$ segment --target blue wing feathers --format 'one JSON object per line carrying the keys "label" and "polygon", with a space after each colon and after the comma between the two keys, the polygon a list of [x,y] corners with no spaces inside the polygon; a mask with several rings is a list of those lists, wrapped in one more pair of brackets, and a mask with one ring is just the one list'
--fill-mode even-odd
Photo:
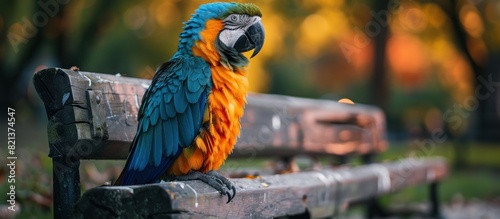
{"label": "blue wing feathers", "polygon": [[[161,93],[165,95],[168,91],[168,87],[167,86],[163,86],[161,89]],[[165,103],[171,101],[169,100],[164,99],[164,101]]]}
{"label": "blue wing feathers", "polygon": [[169,148],[172,151],[168,154],[176,154],[178,149],[179,149],[179,128],[177,125],[177,118],[175,117],[168,119],[169,125],[168,123],[168,127],[172,129],[171,130],[172,139],[170,140],[171,142],[169,145],[173,146]]}
{"label": "blue wing feathers", "polygon": [[199,90],[193,93],[188,91],[187,93],[186,91],[186,97],[185,97],[190,104],[197,103],[199,101],[202,91],[203,91],[201,87]]}
{"label": "blue wing feathers", "polygon": [[138,155],[139,160],[138,165],[138,170],[144,170],[144,169],[148,162],[144,162],[144,161],[148,161],[150,156],[151,151],[154,145],[153,144],[153,135],[154,129],[152,128],[151,127],[148,131],[143,133],[141,137],[143,138],[141,151],[141,155],[139,157]]}
{"label": "blue wing feathers", "polygon": [[169,93],[168,90],[164,92],[164,103],[169,103],[173,97],[172,93]]}
{"label": "blue wing feathers", "polygon": [[138,116],[140,120],[137,134],[133,142],[121,183],[123,185],[140,184],[157,182],[179,155],[184,147],[189,147],[195,137],[199,133],[207,100],[207,95],[211,88],[210,68],[200,57],[181,58],[177,57],[159,67],[151,85],[146,92]]}
{"label": "blue wing feathers", "polygon": [[143,160],[139,158],[143,157],[143,154],[146,154],[147,150],[149,146],[145,146],[147,145],[151,145],[147,143],[147,138],[146,133],[148,132],[143,132],[143,134],[142,135],[138,137],[138,142],[140,142],[140,145],[144,145],[144,147],[140,149],[142,150],[133,151],[132,153],[134,153],[132,157],[132,165],[128,168],[131,170],[139,170],[139,171],[143,169],[145,165],[142,164],[145,163],[140,161]]}
{"label": "blue wing feathers", "polygon": [[194,77],[190,77],[187,81],[187,90],[190,92],[196,92],[202,88],[199,82],[198,83],[198,78]]}
{"label": "blue wing feathers", "polygon": [[189,147],[194,138],[194,134],[193,121],[190,107],[187,107],[186,110],[187,113],[182,114],[178,116],[178,126],[183,128],[181,129],[184,131],[179,133],[180,137],[180,142],[183,147]]}
{"label": "blue wing feathers", "polygon": [[[139,166],[138,161],[138,159],[132,159],[132,155],[135,155],[141,152],[132,151],[130,153],[128,158],[127,159],[127,164],[129,164],[126,168],[127,171],[133,171],[133,170],[138,168],[135,167]],[[136,143],[136,141],[141,141],[141,139],[139,139],[136,137],[133,142],[133,145],[137,144]],[[130,160],[130,164],[128,163]]]}
{"label": "blue wing feathers", "polygon": [[[148,163],[154,165],[152,166],[157,166],[157,164],[155,162],[156,145],[156,129],[158,126],[156,125],[151,128],[151,137],[150,135],[151,140],[150,145],[151,143],[151,148],[147,152],[146,156],[147,156]],[[161,143],[160,144],[161,146]],[[161,154],[160,155],[161,157]]]}
{"label": "blue wing feathers", "polygon": [[167,115],[170,119],[171,118],[177,115],[177,112],[174,105],[172,104],[167,105],[165,106],[167,111]]}
{"label": "blue wing feathers", "polygon": [[155,107],[157,108],[154,108],[150,116],[150,121],[152,126],[155,126],[157,123],[160,115],[160,111],[159,107]]}
{"label": "blue wing feathers", "polygon": [[[173,138],[172,131],[167,131],[162,135],[163,139],[163,142],[165,142],[162,147],[162,149],[165,153],[166,156],[170,156],[174,154],[173,151],[175,145],[173,145]],[[169,125],[169,121],[167,120],[165,120],[161,122],[161,124],[164,128],[164,130],[168,130],[170,126]]]}
{"label": "blue wing feathers", "polygon": [[178,88],[180,87],[177,87],[181,84],[181,80],[179,79],[175,80],[172,80],[172,84]]}
{"label": "blue wing feathers", "polygon": [[177,113],[179,114],[183,114],[185,111],[188,104],[187,100],[185,96],[184,92],[179,92],[174,95],[174,105]]}
{"label": "blue wing feathers", "polygon": [[151,152],[151,156],[150,161],[153,161],[154,166],[158,166],[160,163],[162,155],[163,143],[164,145],[163,138],[163,134],[164,136],[163,129],[162,121],[155,126],[154,133],[154,140],[153,149]]}
{"label": "blue wing feathers", "polygon": [[[166,120],[168,119],[168,116],[166,108],[166,104],[160,104],[159,107],[160,105],[159,113],[160,111],[160,116],[161,120]],[[159,122],[162,123],[161,121]]]}
{"label": "blue wing feathers", "polygon": [[147,131],[150,125],[149,118],[150,117],[143,117],[141,123],[139,123],[139,126],[143,125],[142,126],[142,131],[145,132]]}
{"label": "blue wing feathers", "polygon": [[203,117],[205,109],[207,105],[206,106],[208,95],[208,93],[206,89],[201,95],[199,105],[199,107],[201,115],[201,120],[203,120]]}
{"label": "blue wing feathers", "polygon": [[193,128],[196,129],[192,131],[197,132],[201,126],[201,121],[203,116],[203,112],[200,112],[200,107],[195,103],[196,104],[191,104],[191,108],[192,116]]}
{"label": "blue wing feathers", "polygon": [[176,93],[178,90],[178,86],[174,85],[176,84],[170,83],[172,84],[165,85],[168,86],[169,89],[171,93]]}

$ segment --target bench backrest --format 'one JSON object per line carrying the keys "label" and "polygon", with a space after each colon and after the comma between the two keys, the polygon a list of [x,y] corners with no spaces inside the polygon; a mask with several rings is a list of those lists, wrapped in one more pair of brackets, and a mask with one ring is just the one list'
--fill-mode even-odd
{"label": "bench backrest", "polygon": [[[74,71],[57,68],[48,68],[37,73],[34,77],[34,85],[44,103],[49,120],[48,133],[51,157],[71,157],[75,159],[126,159],[130,144],[134,137],[137,124],[137,115],[143,95],[151,81],[149,80],[103,74]],[[315,100],[276,95],[250,94],[242,123],[242,133],[231,157],[254,156],[291,156],[299,154],[329,154],[336,155],[377,153],[386,149],[385,126],[384,114],[379,108],[358,104],[351,105],[324,100]]]}

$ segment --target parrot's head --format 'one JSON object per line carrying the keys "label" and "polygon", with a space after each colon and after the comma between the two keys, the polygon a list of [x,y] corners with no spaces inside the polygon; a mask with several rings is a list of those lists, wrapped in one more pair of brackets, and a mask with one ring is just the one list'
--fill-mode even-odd
{"label": "parrot's head", "polygon": [[252,57],[258,54],[263,46],[265,34],[261,19],[262,15],[259,9],[256,5],[248,3],[225,3],[219,2],[201,5],[192,16],[185,24],[183,31],[180,35],[180,42],[178,54],[190,54],[203,57],[208,62],[220,62],[225,65],[233,67],[241,67],[248,65],[248,60],[242,53],[247,52],[253,49]]}

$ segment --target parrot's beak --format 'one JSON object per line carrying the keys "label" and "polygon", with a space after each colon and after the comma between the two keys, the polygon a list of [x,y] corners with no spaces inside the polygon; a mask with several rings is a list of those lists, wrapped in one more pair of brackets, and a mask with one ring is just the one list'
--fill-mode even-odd
{"label": "parrot's beak", "polygon": [[252,58],[258,54],[262,48],[263,46],[265,35],[264,28],[261,20],[259,16],[251,25],[249,25],[244,34],[243,34],[238,38],[233,47],[235,49],[239,52],[244,52],[249,51],[252,49],[254,49],[253,53],[251,57]]}

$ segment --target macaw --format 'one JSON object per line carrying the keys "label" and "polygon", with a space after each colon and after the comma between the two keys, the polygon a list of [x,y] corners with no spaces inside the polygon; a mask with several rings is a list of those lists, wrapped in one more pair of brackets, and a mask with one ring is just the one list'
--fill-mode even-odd
{"label": "macaw", "polygon": [[185,24],[179,40],[178,50],[171,59],[158,68],[149,87],[144,94],[138,114],[138,125],[137,132],[133,140],[125,166],[115,185],[130,185],[156,183],[162,179],[171,180],[191,180],[198,179],[203,181],[228,197],[227,204],[235,197],[236,190],[229,180],[216,172],[232,151],[240,132],[240,119],[243,114],[248,86],[245,68],[249,62],[248,58],[241,53],[253,50],[251,58],[258,54],[263,45],[265,36],[261,18],[262,14],[256,5],[248,3],[208,3],[200,6]]}

